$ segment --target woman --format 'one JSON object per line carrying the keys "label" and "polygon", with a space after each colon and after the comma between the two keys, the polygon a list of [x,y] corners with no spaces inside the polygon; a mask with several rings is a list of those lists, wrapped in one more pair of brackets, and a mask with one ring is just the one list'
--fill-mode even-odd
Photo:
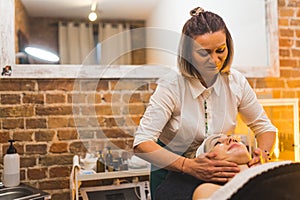
{"label": "woman", "polygon": [[251,160],[251,156],[245,144],[237,140],[233,137],[222,134],[208,136],[200,146],[197,151],[196,156],[199,156],[208,152],[213,152],[219,155],[214,158],[216,159],[225,160],[233,162],[237,164],[241,172],[231,180],[225,186],[215,183],[203,183],[196,188],[193,195],[193,200],[200,200],[209,199],[213,200],[238,199],[259,199],[263,200],[268,199],[278,200],[285,199],[299,199],[299,193],[298,184],[300,175],[299,171],[300,163],[289,161],[272,162],[262,165],[250,168],[248,164]]}
{"label": "woman", "polygon": [[[223,134],[218,135],[212,135],[205,140],[197,150],[196,156],[200,156],[202,154],[209,152],[213,152],[218,155],[213,159],[221,160],[225,160],[236,163],[240,169],[242,171],[249,168],[248,164],[251,160],[251,156],[246,146],[233,137],[231,136],[227,136]],[[200,199],[206,199],[210,197],[215,191],[221,187],[221,185],[213,183],[204,183],[197,187],[193,195],[193,199],[197,200]]]}
{"label": "woman", "polygon": [[[213,159],[217,154],[209,153],[204,156],[195,157],[196,149],[209,134],[232,133],[236,125],[236,117],[239,112],[245,123],[251,128],[255,135],[258,143],[258,149],[254,151],[255,154],[249,165],[260,164],[262,155],[266,157],[266,152],[272,152],[275,140],[275,128],[267,117],[262,107],[258,102],[255,94],[245,78],[238,72],[230,68],[233,57],[233,44],[231,36],[222,18],[214,13],[205,11],[198,7],[191,11],[192,16],[184,25],[180,42],[178,60],[179,74],[171,73],[164,78],[158,81],[158,85],[152,97],[136,132],[133,145],[135,153],[142,158],[152,163],[152,169],[150,179],[151,194],[153,199],[157,188],[164,180],[168,173],[178,172],[185,181],[179,181],[178,187],[185,187],[183,192],[177,196],[176,190],[163,192],[170,196],[173,200],[175,196],[182,200],[186,197],[191,200],[193,189],[203,181],[224,183],[240,171],[236,163]],[[187,181],[191,185],[185,184]]]}

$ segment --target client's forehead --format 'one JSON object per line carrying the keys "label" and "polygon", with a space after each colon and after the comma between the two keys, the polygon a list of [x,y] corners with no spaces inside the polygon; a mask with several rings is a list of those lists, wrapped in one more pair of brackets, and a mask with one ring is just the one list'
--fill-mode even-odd
{"label": "client's forehead", "polygon": [[207,152],[211,151],[217,142],[220,142],[225,139],[228,138],[227,135],[221,134],[217,135],[213,135],[208,138],[205,144],[205,152]]}

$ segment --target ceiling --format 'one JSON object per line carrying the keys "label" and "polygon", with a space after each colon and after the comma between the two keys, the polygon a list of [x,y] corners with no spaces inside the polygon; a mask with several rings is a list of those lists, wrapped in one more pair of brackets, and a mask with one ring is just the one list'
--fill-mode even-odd
{"label": "ceiling", "polygon": [[95,2],[97,4],[96,11],[99,18],[110,19],[120,19],[141,20],[145,20],[149,15],[153,9],[158,4],[159,0],[20,0],[23,4],[28,13],[32,17],[47,17],[70,18],[87,18],[88,15],[91,9],[91,5]]}

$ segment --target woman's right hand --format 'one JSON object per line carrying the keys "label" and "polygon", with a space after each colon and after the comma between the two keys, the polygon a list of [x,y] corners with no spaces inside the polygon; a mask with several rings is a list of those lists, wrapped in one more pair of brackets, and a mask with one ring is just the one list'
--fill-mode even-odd
{"label": "woman's right hand", "polygon": [[237,174],[240,170],[237,165],[235,163],[223,160],[215,160],[214,158],[216,157],[216,153],[207,153],[199,156],[193,159],[186,159],[183,168],[183,172],[191,175],[195,177],[204,181],[211,182],[220,182],[224,183],[226,182]]}

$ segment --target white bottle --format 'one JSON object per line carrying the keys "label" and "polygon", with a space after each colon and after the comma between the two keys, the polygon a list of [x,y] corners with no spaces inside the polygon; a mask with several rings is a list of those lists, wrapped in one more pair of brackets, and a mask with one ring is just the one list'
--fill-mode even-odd
{"label": "white bottle", "polygon": [[18,186],[20,183],[20,158],[14,146],[13,145],[14,140],[9,140],[10,144],[10,145],[5,156],[4,157],[3,163],[4,167],[3,172],[3,183],[5,187],[11,187]]}

